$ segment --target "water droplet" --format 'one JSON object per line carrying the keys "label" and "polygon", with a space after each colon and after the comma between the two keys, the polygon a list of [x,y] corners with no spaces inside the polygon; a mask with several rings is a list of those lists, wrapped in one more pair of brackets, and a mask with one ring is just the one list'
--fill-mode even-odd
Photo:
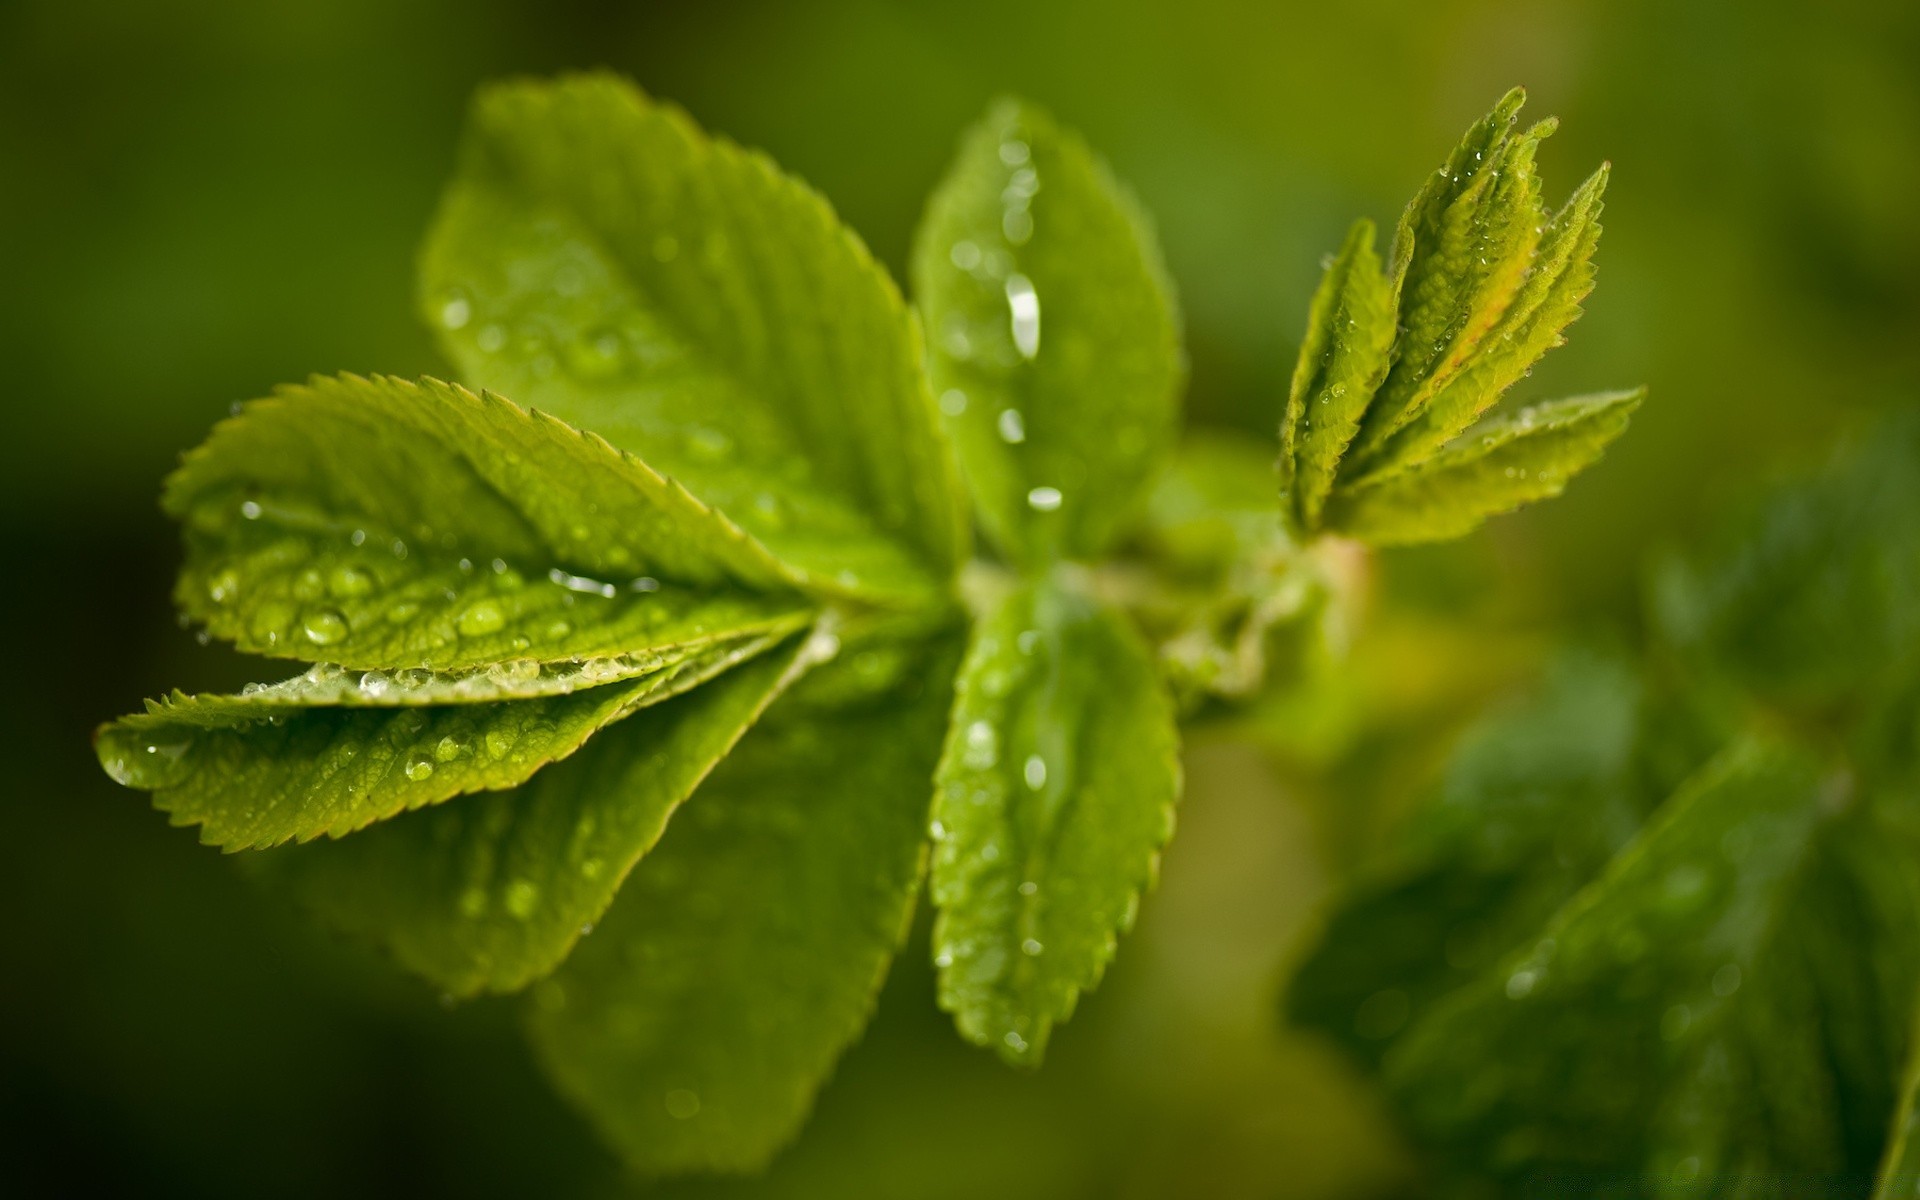
{"label": "water droplet", "polygon": [[1037,882],[1029,880],[1021,883],[1017,889],[1020,895],[1025,896],[1032,896],[1037,894],[1038,888]]}
{"label": "water droplet", "polygon": [[485,747],[489,757],[496,759],[504,757],[511,749],[517,739],[513,733],[500,729],[495,729],[487,732],[485,736]]}
{"label": "water droplet", "polygon": [[220,571],[210,578],[208,585],[209,598],[216,603],[224,604],[232,601],[237,597],[240,581],[236,571],[230,568]]}
{"label": "water droplet", "polygon": [[947,831],[943,823],[936,819],[931,822],[929,828],[929,833],[932,839],[937,842],[945,839],[947,835]]}
{"label": "water droplet", "polygon": [[1718,997],[1724,998],[1732,995],[1742,984],[1742,970],[1736,963],[1726,963],[1716,971],[1711,982],[1712,992]]}
{"label": "water droplet", "polygon": [[454,292],[443,301],[439,313],[439,320],[443,327],[449,330],[458,330],[465,327],[471,319],[472,311],[470,301],[463,295]]}
{"label": "water droplet", "polygon": [[112,778],[124,786],[147,790],[155,790],[170,786],[185,775],[193,740],[190,734],[172,731],[151,738],[116,725],[100,734],[98,750],[101,763]]}
{"label": "water droplet", "polygon": [[1008,408],[1001,412],[997,420],[998,433],[1002,440],[1009,444],[1018,444],[1025,441],[1026,435],[1023,416],[1018,409]]}
{"label": "water droplet", "polygon": [[506,889],[504,901],[507,910],[515,919],[526,920],[533,916],[539,897],[539,888],[529,880],[519,879],[510,883]]}
{"label": "water droplet", "polygon": [[310,642],[319,646],[331,645],[344,639],[351,630],[346,619],[338,610],[328,608],[309,610],[303,619],[302,630]]}
{"label": "water droplet", "polygon": [[628,585],[631,590],[638,593],[652,593],[660,590],[661,585],[658,580],[648,576],[641,576],[632,580]]}
{"label": "water droplet", "polygon": [[1024,1052],[1028,1046],[1027,1041],[1016,1031],[1009,1030],[1004,1036],[1003,1040],[1008,1047],[1017,1053]]}
{"label": "water droplet", "polygon": [[973,770],[986,770],[993,767],[998,758],[998,740],[996,731],[990,723],[984,720],[977,720],[968,725],[965,732],[965,748],[963,754],[963,764]]}
{"label": "water droplet", "polygon": [[498,324],[488,324],[479,330],[475,338],[475,343],[481,351],[495,354],[505,346],[507,339],[507,332],[504,327]]}
{"label": "water droplet", "polygon": [[1537,974],[1531,970],[1523,969],[1514,972],[1507,980],[1505,991],[1510,999],[1518,1000],[1526,997],[1533,991],[1537,981]]}
{"label": "water droplet", "polygon": [[435,748],[435,758],[442,763],[452,762],[466,753],[468,746],[467,739],[463,735],[449,734],[440,739]]}
{"label": "water droplet", "polygon": [[1039,630],[1024,630],[1016,636],[1016,645],[1020,653],[1024,655],[1031,655],[1038,645],[1041,636]]}
{"label": "water droplet", "polygon": [[333,571],[328,580],[328,590],[334,598],[349,599],[364,596],[373,590],[375,581],[368,572],[355,566],[343,565]]}
{"label": "water droplet", "polygon": [[700,1097],[691,1090],[680,1088],[668,1091],[664,1098],[664,1105],[669,1116],[677,1120],[687,1120],[697,1115],[701,1107]]}
{"label": "water droplet", "polygon": [[1048,768],[1044,759],[1036,754],[1028,757],[1023,766],[1023,779],[1029,788],[1037,791],[1045,786],[1048,775]]}
{"label": "water droplet", "polygon": [[257,501],[247,500],[241,504],[240,509],[241,515],[248,520],[257,520],[263,515],[263,508]]}
{"label": "water droplet", "polygon": [[1016,349],[1022,357],[1031,360],[1037,355],[1040,342],[1040,308],[1038,296],[1031,281],[1022,274],[1012,274],[1005,282],[1005,292],[1011,314],[1011,330]]}
{"label": "water droplet", "polygon": [[972,241],[962,240],[954,244],[950,250],[950,259],[953,265],[964,271],[971,271],[980,265],[982,258],[981,248]]}
{"label": "water droplet", "polygon": [[482,636],[499,631],[506,623],[506,615],[499,602],[490,598],[483,598],[462,611],[456,619],[456,627],[463,636]]}
{"label": "water droplet", "polygon": [[1008,139],[999,145],[999,157],[1004,164],[1010,167],[1019,167],[1029,162],[1031,153],[1028,144],[1018,139]]}
{"label": "water droplet", "polygon": [[378,700],[388,697],[393,692],[393,682],[386,673],[378,670],[372,670],[361,675],[357,687],[366,698]]}
{"label": "water droplet", "polygon": [[1003,214],[1002,231],[1008,241],[1016,245],[1023,245],[1032,237],[1034,224],[1031,215],[1023,209],[1014,209]]}
{"label": "water droplet", "polygon": [[1028,938],[1023,941],[1021,947],[1023,953],[1029,956],[1038,956],[1044,951],[1044,945],[1036,939]]}
{"label": "water droplet", "polygon": [[363,546],[367,539],[367,532],[363,529],[355,529],[349,536],[349,540],[352,545],[356,547]]}
{"label": "water droplet", "polygon": [[939,400],[940,410],[947,416],[960,416],[965,412],[968,404],[968,398],[964,392],[956,387],[943,392]]}
{"label": "water droplet", "polygon": [[1063,498],[1060,490],[1050,486],[1037,486],[1028,491],[1027,500],[1030,507],[1037,512],[1053,512],[1059,509]]}
{"label": "water droplet", "polygon": [[405,771],[406,777],[411,781],[418,782],[426,780],[434,774],[436,764],[424,757],[419,757],[410,762]]}

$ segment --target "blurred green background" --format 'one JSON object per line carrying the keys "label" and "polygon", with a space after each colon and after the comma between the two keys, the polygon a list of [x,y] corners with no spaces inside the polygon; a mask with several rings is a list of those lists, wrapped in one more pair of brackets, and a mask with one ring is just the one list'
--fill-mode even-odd
{"label": "blurred green background", "polygon": [[1387,556],[1373,639],[1354,664],[1368,729],[1363,765],[1311,771],[1311,734],[1272,739],[1309,752],[1282,756],[1203,736],[1192,751],[1181,833],[1115,971],[1062,1033],[1044,1072],[1018,1076],[959,1043],[933,1008],[923,943],[900,960],[871,1033],[843,1064],[810,1130],[764,1181],[683,1186],[691,1194],[1381,1197],[1404,1187],[1403,1155],[1363,1089],[1322,1048],[1278,1029],[1273,1001],[1288,955],[1344,861],[1426,784],[1435,754],[1475,704],[1515,685],[1554,636],[1636,629],[1640,571],[1650,552],[1700,531],[1728,500],[1822,453],[1838,433],[1920,385],[1920,9],[1912,0],[1345,3],[1289,6],[1243,0],[704,4],[10,0],[0,4],[0,344],[10,428],[0,442],[0,532],[7,572],[6,831],[0,848],[0,1163],[11,1195],[561,1195],[618,1191],[621,1173],[536,1076],[504,1002],[444,1011],[428,991],[308,924],[99,774],[86,741],[92,725],[174,685],[220,689],[276,671],[194,643],[166,601],[177,543],[154,503],[160,478],[232,403],[316,371],[445,372],[411,313],[413,251],[453,157],[463,106],[476,82],[507,74],[612,66],[820,187],[897,273],[920,206],[961,129],[996,91],[1024,92],[1085,131],[1154,211],[1186,312],[1193,419],[1265,434],[1274,422],[1320,260],[1357,214],[1388,221],[1470,121],[1516,81],[1564,125],[1541,158],[1555,200],[1604,158],[1614,162],[1598,291],[1565,348],[1523,386],[1531,396],[1649,383],[1653,397],[1622,444],[1565,497],[1450,547]]}

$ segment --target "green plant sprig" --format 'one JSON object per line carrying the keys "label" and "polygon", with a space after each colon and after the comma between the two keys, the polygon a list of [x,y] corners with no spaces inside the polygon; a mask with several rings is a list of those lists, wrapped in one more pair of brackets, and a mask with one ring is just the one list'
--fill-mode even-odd
{"label": "green plant sprig", "polygon": [[329,922],[369,937],[452,997],[531,990],[531,1035],[552,1077],[639,1170],[749,1169],[791,1138],[840,1053],[860,1032],[929,875],[940,999],[965,1037],[1029,1066],[1110,960],[1174,826],[1181,706],[1260,690],[1276,630],[1313,631],[1338,598],[1314,541],[1329,533],[1377,544],[1445,538],[1558,488],[1620,432],[1638,394],[1565,401],[1467,429],[1558,336],[1589,287],[1602,173],[1548,218],[1510,95],[1410,206],[1384,272],[1363,222],[1322,283],[1282,428],[1279,489],[1267,454],[1176,444],[1184,363],[1173,291],[1140,208],[1080,140],[1033,106],[1005,100],[968,134],[930,205],[912,257],[917,312],[819,195],[610,76],[487,88],[421,259],[421,307],[466,385],[340,375],[281,390],[222,423],[167,483],[164,504],[186,531],[180,608],[240,650],[316,663],[300,677],[230,696],[173,696],[99,731],[105,769],[221,849],[259,851],[265,873]]}

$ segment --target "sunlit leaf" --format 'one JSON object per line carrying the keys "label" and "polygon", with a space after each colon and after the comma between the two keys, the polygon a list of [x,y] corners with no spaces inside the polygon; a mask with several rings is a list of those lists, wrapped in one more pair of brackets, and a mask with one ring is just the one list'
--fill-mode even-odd
{"label": "sunlit leaf", "polygon": [[433,381],[337,376],[282,390],[222,424],[167,483],[166,507],[183,522],[189,557],[176,592],[184,611],[245,650],[373,668],[471,669],[517,657],[554,661],[656,650],[793,627],[807,619],[811,605],[795,591],[796,576],[734,526],[645,465],[601,440],[501,399]]}
{"label": "sunlit leaf", "polygon": [[1554,401],[1529,407],[1509,417],[1489,420],[1453,445],[1419,464],[1336,492],[1325,517],[1331,530],[1376,544],[1403,544],[1447,539],[1468,533],[1488,518],[1541,498],[1558,495],[1571,477],[1592,464],[1623,431],[1645,392],[1631,391]]}
{"label": "sunlit leaf", "polygon": [[573,756],[548,768],[518,788],[465,797],[387,821],[350,838],[282,849],[266,857],[266,871],[332,924],[380,942],[402,963],[453,995],[514,990],[552,971],[605,910],[634,864],[652,847],[678,807],[796,673],[798,645],[762,656],[684,695],[653,704],[603,731]]}
{"label": "sunlit leaf", "polygon": [[960,676],[953,720],[940,766],[931,893],[940,912],[933,934],[942,1006],[953,1012],[961,1033],[1015,1063],[1038,1063],[1054,1024],[1069,1017],[1081,992],[1096,985],[1115,949],[1117,935],[1131,927],[1141,890],[1154,879],[1160,850],[1171,834],[1180,778],[1172,709],[1145,648],[1119,619],[1054,582],[1039,582],[1013,591],[979,624]]}
{"label": "sunlit leaf", "polygon": [[1142,489],[1172,443],[1183,363],[1171,292],[1154,238],[1133,201],[1079,138],[1030,105],[1003,100],[966,136],[949,173],[931,199],[914,250],[914,285],[932,343],[930,370],[941,410],[951,430],[984,527],[1004,551],[1024,560],[1094,556],[1108,547],[1140,503]]}
{"label": "sunlit leaf", "polygon": [[516,673],[522,675],[532,698],[429,704],[407,703],[412,689],[432,694],[439,686],[428,671],[413,679],[370,671],[350,693],[325,683],[329,701],[306,707],[289,704],[275,688],[251,696],[173,696],[101,729],[95,747],[107,771],[127,786],[148,790],[176,825],[199,825],[203,841],[232,851],[347,834],[376,821],[469,792],[515,787],[548,763],[570,754],[604,725],[710,679],[777,638],[747,639],[685,654],[618,681],[545,694],[541,663],[507,664],[494,673],[496,686],[511,697]]}
{"label": "sunlit leaf", "polygon": [[633,451],[739,523],[819,590],[896,601],[937,588],[965,554],[964,512],[924,379],[919,334],[893,283],[821,197],[755,154],[701,132],[685,115],[611,76],[489,86],[474,105],[459,173],[443,203],[422,259],[422,304],[465,378],[506,392]]}

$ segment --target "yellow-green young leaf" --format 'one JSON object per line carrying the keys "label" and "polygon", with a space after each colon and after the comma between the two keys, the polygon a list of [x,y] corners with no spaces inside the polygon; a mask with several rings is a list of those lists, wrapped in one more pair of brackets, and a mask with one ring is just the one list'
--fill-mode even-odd
{"label": "yellow-green young leaf", "polygon": [[649,706],[602,732],[576,754],[513,790],[475,795],[395,818],[349,838],[284,848],[262,856],[264,869],[325,919],[384,945],[398,961],[453,995],[516,990],[552,971],[605,910],[636,861],[653,846],[673,813],[798,669],[799,644],[762,656],[686,694]]}
{"label": "yellow-green young leaf", "polygon": [[613,77],[593,75],[486,87],[474,103],[458,175],[445,197],[422,258],[422,305],[464,377],[507,392],[634,451],[738,522],[819,590],[885,600],[921,595],[940,586],[965,555],[964,509],[925,383],[918,331],[894,284],[822,198],[759,155],[707,135],[683,114]]}
{"label": "yellow-green young leaf", "polygon": [[1038,1063],[1054,1024],[1069,1017],[1081,992],[1096,985],[1114,951],[1117,934],[1131,927],[1140,892],[1155,876],[1159,853],[1171,834],[1180,779],[1173,711],[1147,650],[1119,618],[1050,580],[1017,589],[978,625],[960,680],[935,801],[933,898],[940,911],[933,934],[941,1005],[953,1013],[961,1033],[1015,1063]]}
{"label": "yellow-green young leaf", "polygon": [[186,612],[247,651],[279,656],[326,659],[359,668],[475,668],[509,659],[601,658],[791,628],[808,620],[812,605],[794,589],[798,578],[731,523],[637,460],[599,439],[502,399],[438,382],[338,376],[284,389],[218,426],[167,483],[165,506],[184,523],[188,557],[176,594]]}
{"label": "yellow-green young leaf", "polygon": [[533,1041],[556,1082],[632,1166],[649,1174],[757,1168],[795,1133],[833,1064],[866,1024],[877,991],[906,929],[922,876],[929,793],[947,714],[956,645],[847,647],[838,660],[802,679],[737,746],[676,817],[658,846],[640,862],[605,918],[557,973],[534,990]]}
{"label": "yellow-green young leaf", "polygon": [[[174,696],[101,728],[95,748],[106,770],[122,784],[154,792],[154,803],[178,825],[199,825],[202,841],[233,851],[349,833],[376,821],[468,792],[514,787],[551,761],[570,754],[603,725],[705,681],[778,639],[749,638],[687,653],[643,674],[555,695],[544,690],[540,663],[523,672],[528,698],[430,705],[407,703],[411,689],[437,690],[431,676],[408,680],[370,671],[351,695],[323,681],[320,702],[308,708],[288,703],[299,681],[252,696]],[[502,694],[513,695],[509,664],[496,682]]]}
{"label": "yellow-green young leaf", "polygon": [[1545,220],[1533,161],[1539,142],[1554,131],[1554,121],[1545,121],[1516,137],[1513,121],[1526,96],[1516,88],[1467,133],[1438,175],[1428,179],[1398,224],[1394,254],[1400,328],[1391,369],[1363,423],[1346,474],[1369,467],[1387,438],[1423,412],[1436,394],[1461,371],[1505,315],[1530,270]]}
{"label": "yellow-green young leaf", "polygon": [[1328,267],[1314,297],[1281,428],[1281,485],[1292,527],[1307,534],[1315,530],[1339,465],[1387,371],[1396,328],[1395,296],[1374,249],[1374,224],[1363,220],[1354,225],[1340,253]]}
{"label": "yellow-green young leaf", "polygon": [[1001,101],[966,136],[947,176],[932,197],[912,255],[914,286],[931,338],[930,374],[985,528],[1003,552],[1026,561],[1095,556],[1108,547],[1139,503],[1146,485],[1173,440],[1183,362],[1173,298],[1153,235],[1134,202],[1079,138],[1030,105]]}
{"label": "yellow-green young leaf", "polygon": [[1644,397],[1644,389],[1563,400],[1532,406],[1506,418],[1488,422],[1419,465],[1337,491],[1324,522],[1333,531],[1379,545],[1418,543],[1462,536],[1488,518],[1542,498],[1558,495],[1571,477],[1595,461],[1626,426],[1630,415]]}
{"label": "yellow-green young leaf", "polygon": [[1564,343],[1563,330],[1581,314],[1580,305],[1594,286],[1593,255],[1601,233],[1602,198],[1610,171],[1605,165],[1581,185],[1545,229],[1525,280],[1496,328],[1417,416],[1390,438],[1378,457],[1384,471],[1419,462],[1464,430],[1531,369],[1547,351]]}

